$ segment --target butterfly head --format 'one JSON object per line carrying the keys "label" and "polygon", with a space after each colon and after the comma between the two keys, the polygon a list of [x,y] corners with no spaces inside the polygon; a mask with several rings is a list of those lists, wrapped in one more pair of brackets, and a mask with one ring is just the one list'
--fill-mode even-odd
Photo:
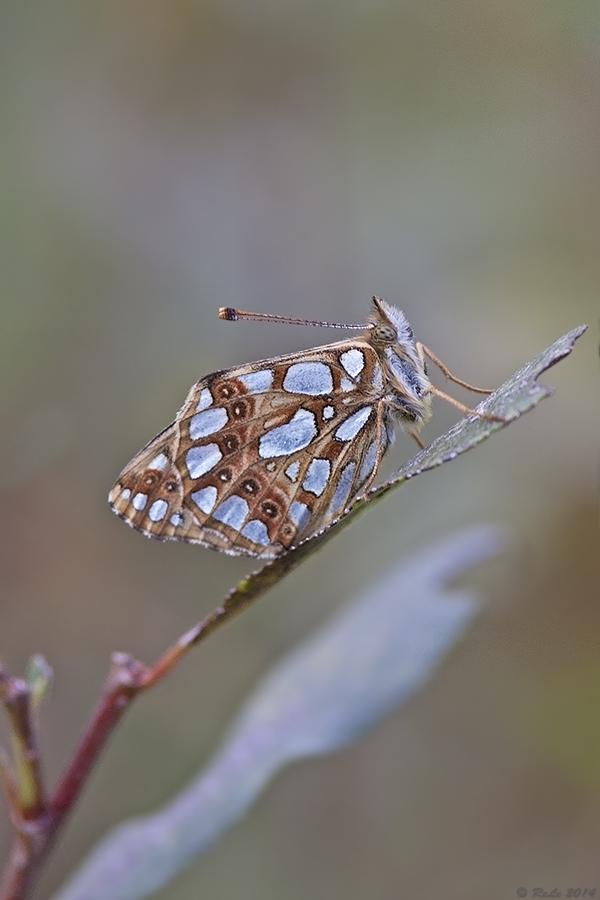
{"label": "butterfly head", "polygon": [[399,419],[403,421],[405,429],[417,433],[430,417],[431,409],[430,381],[427,375],[424,359],[415,342],[412,329],[403,312],[377,296],[373,296],[373,311],[369,319],[371,327],[367,337],[377,351],[384,364],[388,387],[393,398],[393,406]]}
{"label": "butterfly head", "polygon": [[381,347],[392,346],[398,343],[402,345],[409,344],[414,347],[414,341],[413,332],[403,312],[379,297],[375,295],[372,299],[373,311],[368,320],[373,326],[369,335],[371,341]]}

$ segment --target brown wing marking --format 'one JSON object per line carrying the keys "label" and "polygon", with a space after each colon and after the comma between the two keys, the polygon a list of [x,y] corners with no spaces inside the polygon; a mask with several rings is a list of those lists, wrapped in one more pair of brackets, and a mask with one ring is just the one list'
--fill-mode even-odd
{"label": "brown wing marking", "polygon": [[[377,356],[369,344],[360,344],[366,363],[350,391],[342,389],[343,378],[348,385],[348,374],[339,363],[339,356],[360,343],[351,340],[309,352],[267,360],[209,375],[192,387],[175,422],[149,443],[123,471],[108,498],[115,512],[133,527],[150,537],[195,542],[229,553],[273,557],[325,525],[334,517],[326,513],[338,475],[353,459],[354,471],[348,498],[358,493],[360,469],[372,443],[371,422],[358,439],[343,443],[332,438],[336,429],[359,408],[374,401],[381,387],[373,385]],[[263,460],[258,454],[259,437],[289,420],[302,406],[314,412],[318,425],[316,437],[305,448],[288,456]],[[289,364],[314,361],[329,363],[333,378],[333,390],[329,396],[310,397],[285,391],[282,386]],[[191,447],[202,448],[215,444],[220,454],[219,463],[198,478],[191,478],[185,458]],[[320,497],[301,486],[314,457],[328,459],[331,464],[331,481]],[[248,504],[248,514],[240,530],[211,516],[230,497],[240,497]],[[226,411],[227,421],[215,432],[194,440],[191,430],[195,415],[206,409]],[[267,390],[248,390],[239,377],[267,370],[274,374]],[[203,512],[191,496],[209,487],[216,497],[210,512]],[[293,503],[305,505],[307,521],[293,521]],[[297,461],[299,470],[293,482],[284,471]],[[324,417],[325,407],[334,408],[337,414],[329,421]],[[137,508],[133,503],[138,494],[146,497],[143,507],[138,497]],[[246,535],[241,533],[249,522],[255,523]],[[149,465],[158,458],[161,466]]]}

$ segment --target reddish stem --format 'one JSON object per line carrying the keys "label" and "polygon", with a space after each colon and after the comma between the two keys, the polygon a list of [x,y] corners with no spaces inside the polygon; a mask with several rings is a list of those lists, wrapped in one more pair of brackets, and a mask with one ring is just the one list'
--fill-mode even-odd
{"label": "reddish stem", "polygon": [[78,797],[84,784],[108,739],[140,689],[140,682],[146,670],[145,666],[125,653],[116,653],[112,655],[111,664],[101,695],[71,759],[61,777],[50,799],[52,830],[55,834],[63,823]]}
{"label": "reddish stem", "polygon": [[67,816],[73,809],[92,769],[118,723],[138,693],[151,687],[167,675],[187,652],[237,612],[246,603],[232,603],[227,609],[220,607],[191,629],[166,651],[151,668],[125,653],[113,653],[109,671],[99,699],[79,742],[51,797],[47,801],[42,790],[39,761],[28,686],[23,680],[13,678],[0,666],[0,693],[5,704],[15,742],[28,748],[27,756],[31,769],[31,776],[36,786],[35,802],[25,810],[20,807],[18,794],[9,787],[11,783],[5,773],[5,786],[14,827],[14,836],[9,858],[0,887],[0,900],[26,900],[37,876],[65,824]]}

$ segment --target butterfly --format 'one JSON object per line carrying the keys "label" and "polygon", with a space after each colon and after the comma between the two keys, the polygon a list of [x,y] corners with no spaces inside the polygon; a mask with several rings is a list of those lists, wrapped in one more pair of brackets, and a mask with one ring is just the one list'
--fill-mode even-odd
{"label": "butterfly", "polygon": [[398,424],[423,447],[418,433],[431,416],[431,399],[436,394],[468,414],[475,412],[438,389],[429,381],[425,356],[429,357],[449,379],[472,390],[489,393],[455,378],[427,347],[416,341],[404,313],[379,297],[373,297],[371,314],[362,326],[308,321],[223,308],[218,312],[221,319],[270,321],[363,329],[363,336],[219,371],[200,379],[191,389],[173,424],[153,438],[123,470],[109,495],[110,506],[126,523],[150,538],[196,543],[228,554],[274,558],[333,523],[351,502],[372,485]]}

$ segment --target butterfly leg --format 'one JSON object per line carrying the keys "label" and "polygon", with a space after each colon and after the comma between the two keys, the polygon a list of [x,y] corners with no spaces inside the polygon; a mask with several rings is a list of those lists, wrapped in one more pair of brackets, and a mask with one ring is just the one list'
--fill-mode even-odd
{"label": "butterfly leg", "polygon": [[[420,342],[416,342],[416,347],[420,360],[424,364],[426,354],[448,379],[471,391],[486,394],[492,394],[493,390],[478,388],[454,376],[432,351]],[[430,393],[441,398],[459,410],[466,415],[475,415],[486,420],[506,423],[507,420],[500,416],[486,413],[481,413],[461,403],[457,400],[434,386],[430,385]]]}
{"label": "butterfly leg", "polygon": [[427,355],[432,362],[437,366],[447,379],[473,392],[485,394],[490,394],[494,392],[489,389],[483,389],[476,387],[453,375],[449,370],[433,352],[420,342],[416,342],[416,348],[422,362],[424,362],[424,356]]}
{"label": "butterfly leg", "polygon": [[465,415],[473,415],[487,420],[506,424],[507,420],[500,416],[488,413],[480,412],[461,403],[450,395],[447,394],[433,385],[430,385],[429,392],[435,396],[437,396],[453,406]]}

